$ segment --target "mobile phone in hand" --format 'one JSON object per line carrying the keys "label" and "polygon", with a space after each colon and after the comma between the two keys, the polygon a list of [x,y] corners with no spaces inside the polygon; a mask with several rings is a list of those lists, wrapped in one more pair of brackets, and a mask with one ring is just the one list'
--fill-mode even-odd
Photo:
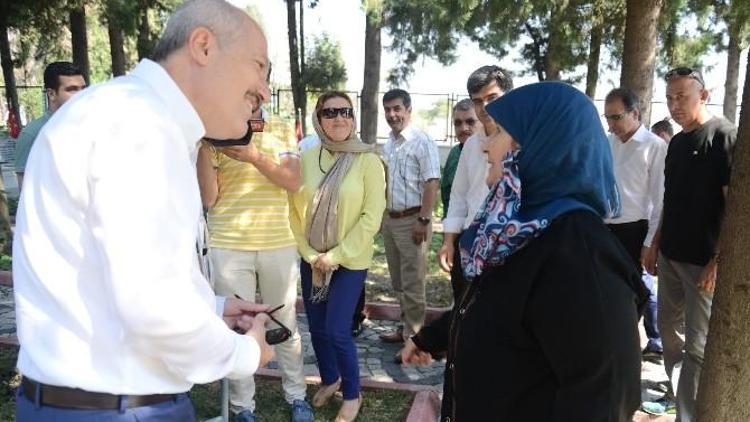
{"label": "mobile phone in hand", "polygon": [[225,139],[221,140],[207,137],[204,139],[216,147],[235,146],[241,146],[248,145],[251,141],[254,132],[263,132],[265,122],[261,119],[251,119],[247,122],[248,126],[248,129],[246,133],[243,137],[235,139]]}

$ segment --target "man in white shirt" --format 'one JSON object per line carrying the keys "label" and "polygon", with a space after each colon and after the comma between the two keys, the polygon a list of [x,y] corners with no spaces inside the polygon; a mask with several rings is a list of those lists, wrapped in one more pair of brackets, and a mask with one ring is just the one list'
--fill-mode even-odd
{"label": "man in white shirt", "polygon": [[[622,216],[605,221],[609,228],[621,242],[631,257],[639,272],[642,272],[641,260],[651,243],[658,226],[663,203],[664,183],[664,168],[667,149],[666,143],[659,137],[648,130],[640,121],[639,100],[633,92],[626,88],[616,88],[605,96],[605,117],[610,130],[609,141],[613,158],[614,170],[621,198],[622,208]],[[643,351],[644,357],[660,357],[663,351],[656,318],[656,293],[653,278],[644,272],[643,281],[652,293],[644,315],[644,325],[649,341]]]}
{"label": "man in white shirt", "polygon": [[431,238],[431,221],[434,204],[437,196],[440,174],[440,165],[437,146],[430,137],[411,123],[411,98],[408,92],[400,89],[392,89],[383,96],[384,113],[391,132],[382,153],[388,171],[387,210],[383,219],[381,232],[383,236],[386,255],[392,285],[400,304],[402,329],[380,336],[382,341],[394,343],[403,341],[419,331],[424,322],[426,304],[425,291],[426,261]]}
{"label": "man in white shirt", "polygon": [[216,296],[200,271],[195,247],[202,213],[195,163],[200,138],[234,139],[245,134],[251,113],[271,96],[265,79],[268,70],[267,45],[261,29],[242,11],[221,0],[189,0],[174,12],[150,60],[144,60],[128,75],[83,91],[56,112],[40,133],[26,169],[25,185],[20,201],[13,255],[17,328],[21,347],[17,364],[23,378],[17,399],[17,420],[194,421],[194,411],[186,393],[194,383],[207,383],[225,377],[232,379],[249,377],[274,355],[265,341],[266,306]]}
{"label": "man in white shirt", "polygon": [[477,117],[483,125],[484,130],[479,130],[465,142],[458,164],[450,195],[450,205],[443,221],[444,239],[438,254],[439,265],[445,272],[450,272],[454,298],[456,302],[464,281],[457,245],[461,232],[470,225],[489,192],[486,182],[488,165],[486,156],[482,148],[482,140],[496,131],[496,123],[485,111],[485,105],[499,97],[513,88],[512,78],[508,72],[497,66],[489,65],[480,67],[471,74],[467,82],[467,89],[473,104]]}

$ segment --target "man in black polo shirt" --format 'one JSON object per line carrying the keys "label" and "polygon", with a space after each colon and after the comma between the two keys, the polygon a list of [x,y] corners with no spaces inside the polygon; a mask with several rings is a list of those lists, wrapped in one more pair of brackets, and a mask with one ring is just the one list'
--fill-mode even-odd
{"label": "man in black polo shirt", "polygon": [[660,228],[644,263],[648,271],[655,274],[656,251],[658,247],[658,323],[663,342],[665,366],[677,398],[678,421],[686,422],[695,420],[695,400],[702,366],[716,276],[718,249],[718,240],[729,182],[732,152],[736,138],[736,128],[723,117],[712,116],[705,108],[708,95],[701,73],[690,68],[677,68],[667,73],[667,101],[671,117],[684,128],[670,142],[666,159],[664,203]]}

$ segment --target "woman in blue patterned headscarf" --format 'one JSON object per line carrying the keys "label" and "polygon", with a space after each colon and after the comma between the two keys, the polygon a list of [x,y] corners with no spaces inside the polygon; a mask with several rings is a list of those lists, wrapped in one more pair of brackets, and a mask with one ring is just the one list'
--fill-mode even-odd
{"label": "woman in blue patterned headscarf", "polygon": [[442,420],[458,421],[493,420],[548,421],[552,420],[629,421],[640,403],[640,356],[637,321],[646,292],[628,256],[603,223],[602,219],[619,213],[619,199],[613,175],[611,153],[595,107],[587,97],[573,87],[560,83],[538,83],[515,89],[487,106],[487,111],[501,128],[484,145],[491,167],[488,183],[492,189],[472,224],[461,236],[462,266],[468,282],[454,310],[413,337],[404,348],[403,359],[406,363],[422,361],[425,353],[448,351]]}

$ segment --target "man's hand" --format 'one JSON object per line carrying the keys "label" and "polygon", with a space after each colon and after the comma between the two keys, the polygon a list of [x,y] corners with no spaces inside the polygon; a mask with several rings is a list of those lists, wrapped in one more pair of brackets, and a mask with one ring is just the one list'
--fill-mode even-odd
{"label": "man's hand", "polygon": [[419,245],[425,241],[427,236],[427,225],[423,224],[418,221],[415,221],[412,231],[412,238],[415,244]]}
{"label": "man's hand", "polygon": [[431,354],[427,352],[420,350],[416,345],[411,339],[407,339],[404,346],[400,352],[403,365],[414,365],[425,366],[430,364],[433,360]]}
{"label": "man's hand", "polygon": [[643,247],[641,251],[641,264],[648,273],[652,275],[657,275],[657,265],[658,249],[658,245],[653,244],[649,247]]}
{"label": "man's hand", "polygon": [[249,144],[242,146],[235,146],[223,147],[217,148],[217,150],[229,157],[235,160],[253,164],[260,158],[261,154],[253,142],[250,142]]}
{"label": "man's hand", "polygon": [[265,366],[268,362],[272,360],[274,356],[274,350],[272,346],[268,345],[265,339],[265,332],[266,334],[265,324],[271,319],[264,313],[259,313],[253,319],[251,328],[246,333],[246,335],[253,337],[256,341],[260,348],[260,358],[259,367]]}
{"label": "man's hand", "polygon": [[442,270],[446,272],[451,272],[453,264],[453,259],[455,252],[453,242],[444,242],[438,252],[438,259],[439,265]]}
{"label": "man's hand", "polygon": [[698,287],[706,293],[713,294],[715,288],[717,272],[717,262],[716,258],[712,258],[709,262],[704,268],[698,280]]}
{"label": "man's hand", "polygon": [[225,300],[223,319],[230,329],[238,329],[244,332],[250,329],[252,324],[253,318],[257,315],[268,310],[269,306],[265,304],[258,304],[235,298],[227,297]]}

